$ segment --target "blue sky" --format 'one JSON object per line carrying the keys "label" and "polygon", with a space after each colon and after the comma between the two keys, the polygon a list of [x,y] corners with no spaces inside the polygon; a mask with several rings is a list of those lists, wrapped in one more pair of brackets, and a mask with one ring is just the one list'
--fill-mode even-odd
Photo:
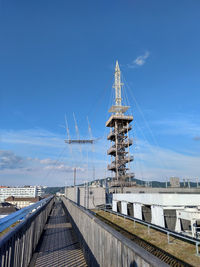
{"label": "blue sky", "polygon": [[[67,185],[72,183],[73,167],[79,168],[77,181],[91,180],[95,173],[96,178],[106,177],[106,165],[110,159],[106,156],[106,150],[109,146],[106,140],[105,122],[109,115],[107,111],[112,103],[113,90],[112,86],[115,62],[118,58],[126,91],[134,118],[132,137],[135,143],[132,149],[135,159],[132,168],[138,178],[164,180],[171,175],[192,178],[199,177],[200,149],[200,89],[200,49],[200,18],[199,14],[200,4],[199,0],[183,1],[142,0],[110,1],[82,1],[48,0],[12,1],[0,0],[0,184],[5,185],[40,184],[55,185]],[[72,151],[63,143],[67,133],[63,127],[65,113],[67,117],[71,136],[76,138],[73,116],[74,111],[82,138],[88,137],[87,115],[91,124],[93,135],[98,138],[94,150],[90,146],[82,147],[82,153],[79,147],[73,147]]]}

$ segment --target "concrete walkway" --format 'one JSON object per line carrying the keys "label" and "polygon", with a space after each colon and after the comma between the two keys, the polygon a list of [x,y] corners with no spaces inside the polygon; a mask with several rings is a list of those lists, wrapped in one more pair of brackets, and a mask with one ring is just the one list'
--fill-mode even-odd
{"label": "concrete walkway", "polygon": [[72,226],[64,211],[60,202],[56,202],[49,219],[45,227],[43,236],[39,246],[36,252],[34,253],[32,262],[31,262],[30,266],[40,267],[44,267],[48,266],[55,267],[85,266],[87,266],[81,249],[76,236],[72,228]]}

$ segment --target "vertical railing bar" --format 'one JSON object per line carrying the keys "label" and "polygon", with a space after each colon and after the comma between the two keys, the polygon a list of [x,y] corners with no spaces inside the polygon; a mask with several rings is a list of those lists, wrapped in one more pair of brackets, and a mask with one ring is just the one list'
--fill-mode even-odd
{"label": "vertical railing bar", "polygon": [[14,254],[14,266],[18,266],[16,264],[17,260],[18,246],[18,236],[19,235],[15,234],[15,241]]}
{"label": "vertical railing bar", "polygon": [[8,248],[8,244],[7,242],[6,249],[6,262],[5,260],[6,265],[4,266],[8,267],[8,262],[9,252]]}
{"label": "vertical railing bar", "polygon": [[1,248],[2,252],[2,267],[6,266],[5,265],[5,246],[4,246]]}
{"label": "vertical railing bar", "polygon": [[14,255],[15,241],[15,235],[13,235],[11,239],[10,253],[10,257],[9,266],[14,266]]}
{"label": "vertical railing bar", "polygon": [[200,256],[199,249],[199,242],[196,242],[196,255],[199,256]]}
{"label": "vertical railing bar", "polygon": [[169,244],[173,243],[170,241],[170,233],[168,231],[167,234],[168,244]]}
{"label": "vertical railing bar", "polygon": [[148,236],[150,233],[150,226],[148,224]]}

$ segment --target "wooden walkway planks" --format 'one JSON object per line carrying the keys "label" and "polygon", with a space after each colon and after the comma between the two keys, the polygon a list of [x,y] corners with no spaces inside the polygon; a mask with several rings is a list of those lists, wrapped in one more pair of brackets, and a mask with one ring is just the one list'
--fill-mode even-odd
{"label": "wooden walkway planks", "polygon": [[51,266],[52,267],[60,267],[83,266],[87,266],[83,253],[81,249],[74,231],[70,222],[66,215],[60,202],[56,202],[49,219],[45,227],[43,237],[40,245],[37,252],[33,255],[33,259],[34,263],[31,263],[30,266],[41,267]]}

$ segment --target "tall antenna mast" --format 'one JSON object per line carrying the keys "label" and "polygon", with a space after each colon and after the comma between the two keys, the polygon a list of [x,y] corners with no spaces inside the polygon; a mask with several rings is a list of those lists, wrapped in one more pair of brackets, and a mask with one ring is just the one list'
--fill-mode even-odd
{"label": "tall antenna mast", "polygon": [[115,105],[117,106],[121,106],[121,100],[122,102],[121,93],[121,87],[123,84],[121,82],[121,74],[119,66],[118,61],[116,61],[115,74],[115,82],[113,86],[114,89],[115,87]]}
{"label": "tall antenna mast", "polygon": [[116,61],[115,72],[115,81],[113,87],[114,89],[115,87],[115,105],[110,108],[109,111],[111,113],[115,113],[117,115],[122,115],[131,107],[127,106],[122,106],[121,88],[123,84],[122,82],[121,84],[121,74],[119,66],[118,61]]}
{"label": "tall antenna mast", "polygon": [[[133,121],[133,116],[124,115],[129,108],[129,106],[122,106],[121,87],[122,86],[121,79],[121,75],[119,66],[118,61],[116,61],[115,72],[115,81],[113,87],[115,90],[115,105],[110,108],[109,112],[114,113],[110,117],[106,123],[106,127],[110,127],[111,131],[107,137],[107,139],[111,141],[111,146],[106,153],[111,156],[111,164],[108,165],[108,170],[113,171],[115,174],[114,182],[112,183],[114,187],[121,187],[121,192],[123,192],[123,187],[131,184],[130,180],[134,177],[134,174],[130,172],[130,163],[133,159],[129,152],[129,147],[133,144],[132,139],[129,139],[129,135],[128,133],[133,127],[129,124]],[[126,165],[128,163],[129,167],[127,169]],[[128,147],[128,151],[126,150]],[[114,156],[114,160],[112,159]],[[129,173],[127,172],[129,169]]]}

